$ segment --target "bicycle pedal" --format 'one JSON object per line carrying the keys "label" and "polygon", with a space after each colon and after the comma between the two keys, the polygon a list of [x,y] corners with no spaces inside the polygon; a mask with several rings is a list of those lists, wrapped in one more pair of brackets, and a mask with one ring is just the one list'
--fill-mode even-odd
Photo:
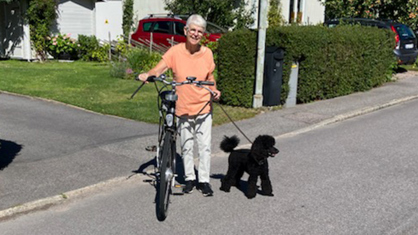
{"label": "bicycle pedal", "polygon": [[174,188],[182,188],[185,186],[180,184],[176,184],[175,183]]}
{"label": "bicycle pedal", "polygon": [[154,146],[147,146],[145,149],[146,151],[155,152],[157,151],[157,146],[153,145]]}

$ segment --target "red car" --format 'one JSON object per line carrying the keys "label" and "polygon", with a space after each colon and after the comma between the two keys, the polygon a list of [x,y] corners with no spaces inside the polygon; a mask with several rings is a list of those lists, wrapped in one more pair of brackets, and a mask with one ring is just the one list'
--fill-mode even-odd
{"label": "red car", "polygon": [[[150,16],[143,19],[139,21],[138,27],[136,32],[131,35],[132,44],[134,45],[138,43],[144,45],[148,47],[152,46],[154,50],[162,51],[166,51],[171,46],[181,42],[186,42],[186,38],[184,34],[184,28],[186,24],[186,20],[183,18],[175,15],[161,16],[150,15]],[[226,30],[212,23],[207,22],[206,32],[206,36],[209,41],[217,41],[221,36],[223,34],[227,32]]]}

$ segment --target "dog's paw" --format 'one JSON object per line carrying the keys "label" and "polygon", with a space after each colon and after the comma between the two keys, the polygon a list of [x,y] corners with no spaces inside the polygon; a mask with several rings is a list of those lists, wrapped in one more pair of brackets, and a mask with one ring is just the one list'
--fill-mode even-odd
{"label": "dog's paw", "polygon": [[265,192],[260,192],[260,194],[264,196],[268,196],[272,197],[275,195],[271,192],[267,192],[269,193]]}
{"label": "dog's paw", "polygon": [[248,199],[252,199],[256,197],[257,194],[251,194],[247,193],[246,196]]}
{"label": "dog's paw", "polygon": [[228,193],[230,192],[230,189],[225,189],[227,188],[220,187],[220,190],[225,192]]}

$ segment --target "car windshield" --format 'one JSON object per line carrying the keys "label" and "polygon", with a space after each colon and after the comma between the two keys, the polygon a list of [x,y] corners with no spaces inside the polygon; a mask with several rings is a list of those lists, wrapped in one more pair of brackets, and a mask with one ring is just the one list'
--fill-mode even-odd
{"label": "car windshield", "polygon": [[394,27],[398,34],[401,40],[402,39],[414,39],[415,37],[414,33],[413,32],[408,26],[404,25],[395,25]]}
{"label": "car windshield", "polygon": [[221,27],[209,22],[207,22],[206,31],[211,34],[223,34],[227,32],[225,29],[221,28]]}

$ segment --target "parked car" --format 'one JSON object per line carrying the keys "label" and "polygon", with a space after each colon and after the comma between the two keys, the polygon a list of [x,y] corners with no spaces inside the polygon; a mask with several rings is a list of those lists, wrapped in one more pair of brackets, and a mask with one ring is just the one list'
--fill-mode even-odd
{"label": "parked car", "polygon": [[[157,47],[167,49],[173,45],[182,42],[186,42],[186,37],[184,34],[184,28],[186,24],[186,16],[167,15],[163,16],[155,15],[150,15],[146,17],[139,21],[137,29],[135,33],[131,35],[131,40],[133,40],[144,45],[148,46],[152,43],[154,46],[157,45]],[[227,31],[219,26],[209,22],[207,22],[206,32],[205,36],[207,37],[209,41],[216,41],[220,38],[222,34],[226,33]]]}
{"label": "parked car", "polygon": [[395,33],[396,44],[394,48],[394,53],[398,59],[398,64],[411,64],[415,63],[418,55],[417,44],[417,39],[413,31],[407,25],[388,20],[379,20],[360,18],[342,18],[326,21],[324,24],[329,27],[334,27],[342,22],[346,24],[359,24],[363,26],[368,26],[391,30]]}

